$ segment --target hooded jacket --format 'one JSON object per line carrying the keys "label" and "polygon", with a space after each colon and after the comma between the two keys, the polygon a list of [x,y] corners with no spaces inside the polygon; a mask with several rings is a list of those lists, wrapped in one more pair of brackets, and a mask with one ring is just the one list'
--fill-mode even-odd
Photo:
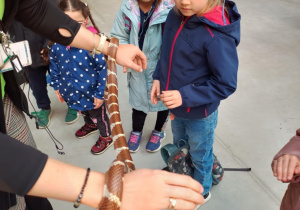
{"label": "hooded jacket", "polygon": [[[300,175],[294,175],[293,179],[289,185],[287,190],[282,200],[280,210],[299,210],[300,206],[300,193],[299,195],[300,189]],[[273,159],[271,166],[273,169],[274,165],[274,161],[278,159],[280,157],[287,154],[295,156],[300,159],[300,129],[298,129],[295,136],[277,153]]]}
{"label": "hooded jacket", "polygon": [[224,25],[223,14],[222,7],[219,6],[200,17],[196,15],[185,18],[180,14],[176,14],[175,10],[171,10],[167,19],[164,30],[161,56],[152,78],[160,81],[160,90],[178,90],[182,98],[182,106],[169,110],[176,116],[189,119],[201,119],[207,117],[217,109],[221,100],[225,99],[235,91],[237,86],[238,57],[236,48],[240,41],[240,21],[241,17],[234,2],[226,0],[226,8],[229,15],[228,24]]}
{"label": "hooded jacket", "polygon": [[[68,47],[55,43],[52,47],[49,55],[50,65],[51,81],[50,85],[56,90],[59,90],[60,94],[71,108],[81,111],[91,110],[94,109],[94,97],[100,99],[104,99],[104,91],[106,82],[107,72],[106,65],[103,54],[95,54],[94,59],[89,53],[89,51],[72,47]],[[98,32],[92,27],[87,28],[94,33]]]}
{"label": "hooded jacket", "polygon": [[[150,95],[153,81],[152,76],[160,56],[160,52],[162,41],[163,28],[162,26],[165,22],[168,14],[174,5],[173,0],[162,0],[160,4],[155,9],[150,19],[149,27],[146,33],[142,50],[145,54],[147,58],[147,69],[141,73],[128,69],[127,72],[127,79],[130,97],[129,98],[129,102],[132,107],[137,110],[143,111],[144,113],[168,110],[161,101],[156,105],[152,104],[150,100]],[[138,34],[140,29],[140,9],[137,0],[124,0],[119,10],[111,31],[111,35],[119,39],[120,44],[134,44],[135,46],[139,46]]]}

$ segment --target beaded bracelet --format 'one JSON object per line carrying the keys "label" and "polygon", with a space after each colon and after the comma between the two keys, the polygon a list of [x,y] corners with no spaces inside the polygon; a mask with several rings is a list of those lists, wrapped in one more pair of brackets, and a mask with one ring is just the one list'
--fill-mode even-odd
{"label": "beaded bracelet", "polygon": [[77,200],[74,204],[74,208],[78,208],[80,205],[81,199],[83,195],[83,192],[87,183],[88,177],[89,177],[90,169],[91,168],[87,168],[87,172],[86,175],[85,180],[80,193]]}

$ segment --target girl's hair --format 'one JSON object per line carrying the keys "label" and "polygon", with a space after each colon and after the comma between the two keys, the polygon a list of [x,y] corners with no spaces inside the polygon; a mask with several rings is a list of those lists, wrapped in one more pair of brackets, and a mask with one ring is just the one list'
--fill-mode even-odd
{"label": "girl's hair", "polygon": [[87,4],[82,2],[83,1],[77,0],[60,0],[58,4],[58,6],[61,10],[65,12],[68,11],[72,12],[75,11],[81,11],[84,17],[85,18],[89,17],[90,21],[91,19],[92,24],[96,30],[100,33],[100,31],[98,27],[96,25],[91,15],[90,9],[89,8]]}
{"label": "girl's hair", "polygon": [[[226,1],[224,0],[208,0],[207,4],[204,10],[203,10],[201,14],[196,14],[200,16],[201,16],[205,13],[210,11],[216,7],[217,6],[223,6],[223,1]],[[225,11],[225,8],[224,9]]]}
{"label": "girl's hair", "polygon": [[162,1],[163,0],[157,0],[156,5],[156,7],[158,7]]}
{"label": "girl's hair", "polygon": [[[79,0],[60,0],[58,4],[58,6],[63,12],[69,11],[73,12],[74,11],[81,11],[84,17],[85,18],[89,17],[90,21],[91,19],[92,24],[99,34],[100,32],[100,31],[98,27],[96,25],[91,15],[90,10],[87,4]],[[46,65],[48,65],[50,64],[48,56],[49,56],[49,51],[54,43],[55,42],[49,41],[48,45],[47,47],[43,49],[42,56],[43,59]]]}
{"label": "girl's hair", "polygon": [[[204,10],[199,14],[196,15],[201,16],[206,13],[210,11],[216,7],[217,6],[223,6],[223,2],[226,0],[208,0],[207,3],[207,4]],[[177,14],[180,14],[180,11],[176,7],[175,5],[174,9]],[[228,16],[228,12],[226,8],[226,4],[225,2],[224,10],[226,15]]]}

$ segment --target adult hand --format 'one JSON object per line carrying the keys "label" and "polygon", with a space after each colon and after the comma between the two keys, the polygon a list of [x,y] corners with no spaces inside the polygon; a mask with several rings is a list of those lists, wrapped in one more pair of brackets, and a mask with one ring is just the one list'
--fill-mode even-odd
{"label": "adult hand", "polygon": [[203,192],[203,188],[200,183],[188,176],[182,175],[160,170],[139,169],[132,172],[126,174],[125,176],[123,188],[122,201],[121,210],[134,209],[152,210],[153,209],[167,209],[170,203],[170,198],[176,199],[175,209],[194,209],[199,204],[203,204],[204,200],[201,194]]}
{"label": "adult hand", "polygon": [[95,97],[94,98],[94,105],[95,105],[94,109],[97,109],[98,108],[103,104],[104,100],[103,99],[99,99]]}
{"label": "adult hand", "polygon": [[131,68],[139,72],[142,72],[144,68],[145,70],[147,67],[147,63],[145,54],[136,46],[135,46],[132,44],[128,44],[124,45],[119,45],[116,56],[116,62],[120,65],[129,68]]}
{"label": "adult hand", "polygon": [[276,160],[274,161],[274,165],[272,169],[273,171],[274,176],[277,177],[278,180],[284,182],[290,182],[293,178],[294,175],[300,174],[300,160],[296,156],[288,155],[283,155]]}
{"label": "adult hand", "polygon": [[172,109],[178,107],[182,105],[182,98],[180,92],[177,90],[171,90],[169,91],[162,91],[162,95],[161,93],[160,98],[161,100],[168,109]]}
{"label": "adult hand", "polygon": [[157,105],[157,103],[159,99],[158,96],[159,98],[160,92],[160,81],[158,80],[153,80],[152,88],[151,90],[150,97],[151,103]]}
{"label": "adult hand", "polygon": [[59,94],[59,90],[56,90],[55,93],[59,101],[59,102],[63,103],[64,101],[64,100],[60,93]]}

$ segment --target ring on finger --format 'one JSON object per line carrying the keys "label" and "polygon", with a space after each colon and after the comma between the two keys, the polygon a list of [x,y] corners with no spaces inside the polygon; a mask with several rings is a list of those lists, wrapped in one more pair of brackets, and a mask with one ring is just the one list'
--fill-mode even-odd
{"label": "ring on finger", "polygon": [[170,201],[168,208],[168,210],[172,210],[175,209],[176,201],[176,199],[172,197],[171,197],[169,201]]}

